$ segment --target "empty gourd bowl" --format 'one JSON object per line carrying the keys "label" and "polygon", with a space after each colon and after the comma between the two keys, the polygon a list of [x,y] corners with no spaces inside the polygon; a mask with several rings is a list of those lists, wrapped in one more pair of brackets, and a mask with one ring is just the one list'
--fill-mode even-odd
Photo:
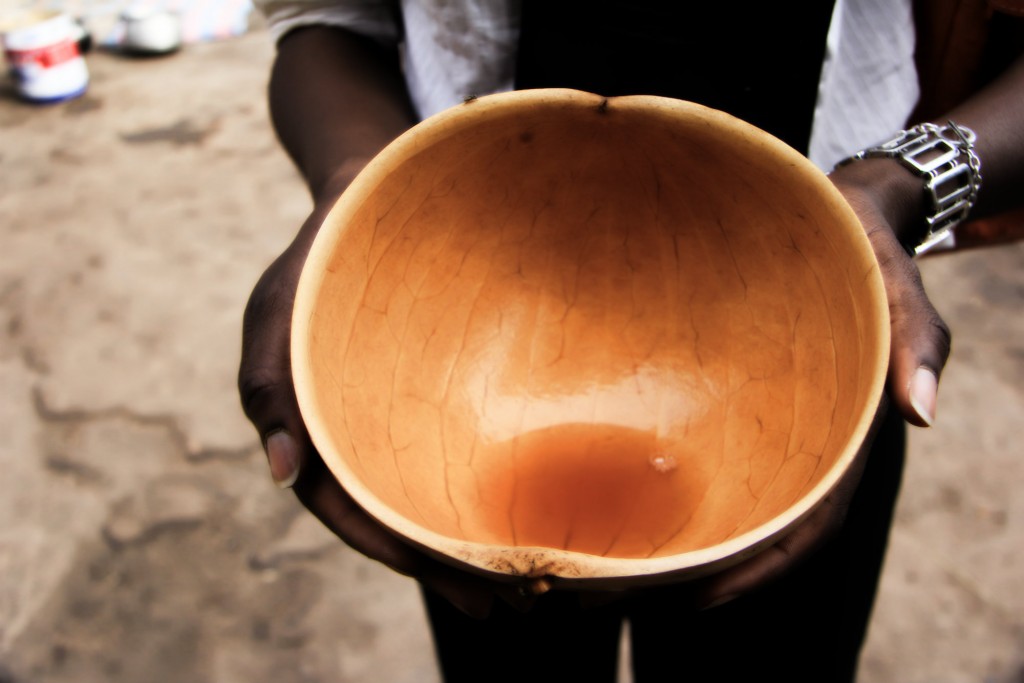
{"label": "empty gourd bowl", "polygon": [[883,389],[889,347],[887,303],[876,260],[857,218],[826,177],[795,151],[767,134],[720,112],[680,101],[644,96],[607,99],[577,91],[539,89],[480,98],[433,117],[401,136],[368,165],[339,200],[319,231],[298,286],[292,333],[293,376],[300,406],[317,449],[339,482],[366,511],[395,534],[455,565],[490,575],[543,577],[567,587],[627,587],[697,576],[737,562],[777,539],[819,504],[848,468],[868,431]]}

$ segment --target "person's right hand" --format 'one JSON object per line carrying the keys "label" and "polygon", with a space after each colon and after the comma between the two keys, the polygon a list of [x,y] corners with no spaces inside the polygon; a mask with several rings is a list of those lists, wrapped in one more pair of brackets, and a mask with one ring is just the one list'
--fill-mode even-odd
{"label": "person's right hand", "polygon": [[528,609],[535,599],[533,592],[542,592],[543,585],[531,591],[525,584],[499,583],[451,567],[429,557],[392,534],[362,510],[336,481],[315,450],[300,414],[292,382],[290,359],[290,329],[292,309],[299,276],[317,230],[333,204],[333,198],[318,203],[293,242],[262,275],[250,297],[244,316],[242,352],[239,374],[239,391],[246,415],[257,429],[265,449],[272,477],[280,487],[293,489],[302,503],[333,532],[352,548],[402,574],[416,578],[427,588],[441,595],[466,614],[481,618],[489,613],[495,596],[521,610]]}

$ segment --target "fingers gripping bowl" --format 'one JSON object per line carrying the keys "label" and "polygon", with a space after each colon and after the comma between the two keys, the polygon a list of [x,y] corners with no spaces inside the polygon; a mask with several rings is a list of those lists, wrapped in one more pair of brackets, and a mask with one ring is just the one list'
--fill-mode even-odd
{"label": "fingers gripping bowl", "polygon": [[807,515],[841,478],[866,435],[883,387],[889,344],[886,300],[876,261],[858,220],[826,177],[796,152],[750,125],[697,105],[654,97],[603,98],[571,90],[508,93],[469,102],[422,123],[386,148],[351,185],[323,224],[299,283],[292,330],[293,375],[303,415],[318,450],[338,480],[364,509],[392,531],[449,563],[496,576],[550,576],[556,584],[624,587],[708,573],[757,552]]}

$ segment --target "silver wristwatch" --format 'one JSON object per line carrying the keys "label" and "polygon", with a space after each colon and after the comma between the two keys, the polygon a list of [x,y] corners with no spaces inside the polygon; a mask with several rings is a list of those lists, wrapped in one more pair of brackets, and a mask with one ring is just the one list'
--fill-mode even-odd
{"label": "silver wristwatch", "polygon": [[839,163],[836,167],[867,158],[891,158],[899,160],[908,169],[925,179],[924,188],[932,214],[926,217],[928,232],[922,242],[910,250],[916,256],[938,246],[950,248],[955,244],[953,228],[965,220],[976,201],[982,178],[980,173],[981,163],[973,148],[976,136],[972,130],[949,121],[945,126],[925,123],[903,131],[890,140],[859,152]]}

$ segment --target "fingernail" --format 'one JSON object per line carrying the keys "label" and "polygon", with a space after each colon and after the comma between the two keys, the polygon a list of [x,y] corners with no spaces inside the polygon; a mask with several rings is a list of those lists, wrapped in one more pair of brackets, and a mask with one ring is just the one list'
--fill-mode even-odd
{"label": "fingernail", "polygon": [[270,434],[266,440],[266,452],[272,477],[277,486],[283,489],[293,486],[299,474],[299,457],[298,446],[294,439],[286,431],[282,430]]}
{"label": "fingernail", "polygon": [[719,607],[735,600],[739,596],[736,594],[727,594],[714,599],[707,603],[702,605],[698,605],[698,609],[702,611],[713,609]]}
{"label": "fingernail", "polygon": [[910,403],[915,412],[927,426],[931,426],[934,421],[935,409],[937,397],[937,377],[931,370],[925,367],[919,367],[912,376],[908,390]]}
{"label": "fingernail", "polygon": [[519,584],[516,590],[517,594],[520,598],[532,598],[540,596],[550,591],[552,587],[550,581],[546,578],[530,579],[525,583]]}

